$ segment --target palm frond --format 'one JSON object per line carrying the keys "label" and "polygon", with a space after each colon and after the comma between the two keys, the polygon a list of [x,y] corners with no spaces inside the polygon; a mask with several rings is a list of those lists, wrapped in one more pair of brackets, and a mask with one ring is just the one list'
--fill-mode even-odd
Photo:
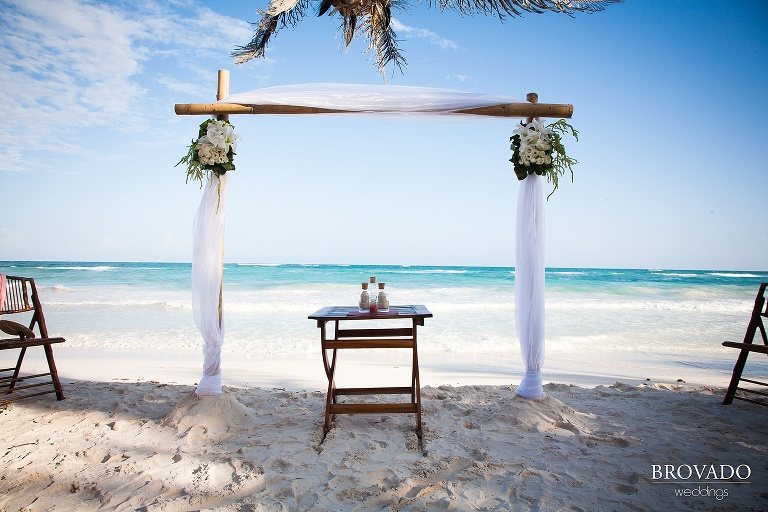
{"label": "palm frond", "polygon": [[[367,51],[374,50],[376,66],[383,76],[386,68],[391,62],[402,72],[407,63],[398,46],[399,42],[391,25],[392,9],[406,9],[410,0],[271,0],[267,11],[259,11],[262,15],[252,39],[247,45],[236,47],[232,54],[237,65],[255,58],[264,57],[266,48],[271,38],[279,29],[288,25],[295,26],[304,16],[311,2],[318,3],[318,17],[327,14],[341,17],[341,30],[346,47],[350,45],[360,26],[368,43]],[[428,0],[430,7],[436,6],[443,10],[451,10],[468,15],[477,14],[494,15],[500,18],[521,16],[525,12],[535,13],[554,12],[572,16],[577,12],[592,13],[602,11],[609,5],[619,3],[624,0]]]}
{"label": "palm frond", "polygon": [[430,0],[430,6],[436,5],[442,10],[453,10],[463,14],[492,14],[502,17],[506,15],[514,17],[520,16],[525,12],[540,14],[546,12],[554,12],[566,14],[570,16],[577,12],[585,12],[590,13],[602,11],[609,5],[622,2],[624,0],[434,0]]}
{"label": "palm frond", "polygon": [[367,51],[374,50],[376,66],[380,73],[385,77],[387,65],[391,63],[402,72],[407,63],[398,46],[397,36],[391,25],[391,11],[392,7],[401,8],[400,0],[392,0],[388,2],[372,2],[366,10],[362,25],[365,36],[369,43]]}
{"label": "palm frond", "polygon": [[333,5],[332,0],[322,0],[318,11],[318,16],[323,16],[328,10]]}
{"label": "palm frond", "polygon": [[355,13],[351,13],[348,18],[343,18],[342,31],[344,36],[345,44],[348,48],[354,36],[355,31],[357,22],[357,17]]}
{"label": "palm frond", "polygon": [[234,59],[235,64],[242,64],[252,59],[264,57],[266,48],[271,38],[279,29],[288,25],[294,26],[304,17],[311,0],[272,0],[266,11],[259,11],[263,18],[257,23],[252,24],[258,27],[249,43],[243,46],[237,46],[231,55]]}

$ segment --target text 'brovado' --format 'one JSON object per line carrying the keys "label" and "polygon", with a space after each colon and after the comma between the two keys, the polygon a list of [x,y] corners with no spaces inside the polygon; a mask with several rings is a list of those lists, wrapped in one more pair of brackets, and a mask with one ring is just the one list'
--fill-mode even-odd
{"label": "text 'brovado'", "polygon": [[735,478],[742,481],[748,480],[751,475],[751,468],[746,464],[742,464],[735,467],[727,464],[715,465],[692,465],[684,464],[676,466],[670,464],[666,465],[654,465],[652,467],[652,480],[677,481],[688,481],[692,480],[703,481],[731,481]]}

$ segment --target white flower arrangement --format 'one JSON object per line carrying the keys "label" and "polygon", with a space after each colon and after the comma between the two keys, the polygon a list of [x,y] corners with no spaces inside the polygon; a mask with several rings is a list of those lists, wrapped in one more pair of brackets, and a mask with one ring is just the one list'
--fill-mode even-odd
{"label": "white flower arrangement", "polygon": [[200,125],[198,139],[193,141],[189,147],[187,155],[178,162],[177,166],[183,163],[187,164],[187,180],[192,179],[201,182],[212,173],[218,176],[235,169],[233,161],[237,145],[237,140],[242,136],[234,134],[234,127],[228,121],[208,119]]}
{"label": "white flower arrangement", "polygon": [[573,182],[573,165],[579,162],[566,155],[561,134],[570,132],[577,142],[579,133],[563,119],[549,125],[545,125],[538,118],[526,123],[520,122],[513,132],[514,134],[510,139],[512,143],[513,156],[510,160],[513,164],[516,175],[519,180],[524,180],[529,174],[545,175],[548,181],[554,184],[554,188],[547,198],[558,188],[559,177],[569,170]]}

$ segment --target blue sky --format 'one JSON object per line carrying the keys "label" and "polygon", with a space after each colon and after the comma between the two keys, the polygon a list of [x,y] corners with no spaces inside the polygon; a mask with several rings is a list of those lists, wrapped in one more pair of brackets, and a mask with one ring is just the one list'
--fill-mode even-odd
{"label": "blue sky", "polygon": [[[387,75],[388,84],[447,88],[524,98],[527,92],[537,91],[542,102],[572,103],[580,142],[568,141],[568,151],[579,160],[574,184],[566,180],[547,204],[547,266],[768,270],[768,232],[765,227],[768,192],[768,162],[762,157],[768,106],[768,3],[761,0],[726,2],[710,0],[629,0],[592,15],[526,14],[523,18],[461,17],[419,4],[394,16],[408,68]],[[186,184],[183,167],[175,167],[204,118],[175,116],[173,104],[214,101],[217,69],[231,70],[231,93],[278,85],[319,82],[382,83],[361,39],[343,50],[336,18],[310,16],[276,34],[265,58],[235,67],[229,55],[235,45],[246,43],[266,1],[143,0],[139,1],[1,0],[0,9],[0,193],[0,260],[190,261],[192,223],[202,192],[196,185]],[[518,184],[510,163],[509,137],[517,120],[453,123],[400,122],[376,118],[233,116],[232,121],[241,136],[228,201],[226,261],[246,262],[465,265],[514,266],[514,223]]]}

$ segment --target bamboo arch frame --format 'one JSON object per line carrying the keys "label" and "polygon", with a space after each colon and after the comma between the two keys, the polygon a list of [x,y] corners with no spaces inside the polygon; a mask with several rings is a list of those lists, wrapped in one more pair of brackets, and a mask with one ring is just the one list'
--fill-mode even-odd
{"label": "bamboo arch frame", "polygon": [[[290,105],[246,105],[231,103],[193,103],[189,104],[175,104],[175,114],[180,115],[207,115],[224,116],[232,114],[249,114],[256,115],[265,114],[282,115],[323,114],[352,114],[371,113],[346,110]],[[482,107],[455,110],[453,114],[475,115],[497,117],[538,118],[571,118],[573,114],[573,104],[547,104],[530,101],[526,103],[507,103]],[[217,100],[221,100],[229,95],[229,72],[225,70],[219,70]],[[415,113],[430,114],[429,109]]]}
{"label": "bamboo arch frame", "polygon": [[[280,115],[319,114],[371,114],[376,112],[333,109],[327,108],[290,105],[245,105],[233,103],[217,103],[213,104],[175,104],[176,115],[214,115],[220,120],[228,120],[230,114],[249,114],[253,115],[266,114]],[[527,103],[505,103],[481,107],[453,110],[451,114],[525,118],[530,122],[534,118],[571,118],[573,113],[573,104],[540,104],[536,93],[529,93],[526,97]],[[539,206],[535,206],[537,197],[541,195],[537,175],[533,174],[520,183],[528,185],[525,191],[521,186],[518,202],[518,232],[529,230],[534,224],[536,230],[543,230],[543,217],[539,218]],[[525,398],[536,399],[545,397],[541,383],[541,369],[537,361],[536,368],[530,368],[530,358],[524,354],[526,373],[516,392]],[[540,321],[525,322],[530,333],[525,336],[527,340],[535,338],[541,340],[536,350],[541,351],[542,357],[538,360],[543,362],[544,337],[543,332],[543,293],[539,300],[531,300],[534,305],[529,312],[532,316],[541,315]],[[221,264],[219,269],[218,322],[219,329],[223,329],[223,282],[224,242],[222,237],[221,252]],[[203,380],[210,375],[206,373],[206,363],[204,363],[204,374],[198,386],[197,394],[221,394],[220,345],[216,363],[216,373],[210,376],[218,380],[218,392],[210,391],[210,384],[206,384],[207,390],[201,390]],[[229,71],[219,69],[218,78],[217,100],[221,101],[229,95]],[[542,288],[544,283],[543,254],[533,270],[525,269],[528,281],[535,280],[535,274],[539,270]],[[532,215],[520,224],[520,205],[523,199],[530,205]],[[528,240],[543,250],[543,246],[537,238],[543,237],[543,231],[537,231]],[[435,114],[439,111],[426,109],[410,112],[414,114]],[[519,309],[519,298],[516,290],[516,309]],[[531,335],[538,325],[540,333]],[[518,328],[518,335],[521,339],[521,349],[523,344],[521,332]],[[534,291],[529,290],[531,299],[536,295]],[[532,344],[528,343],[527,352],[531,352]],[[223,331],[221,331],[221,340],[223,343]],[[518,250],[518,260],[521,254]],[[520,240],[518,233],[518,246]]]}
{"label": "bamboo arch frame", "polygon": [[[272,115],[344,114],[370,114],[370,112],[364,112],[304,106],[263,104],[247,105],[232,103],[189,103],[187,104],[175,104],[174,108],[176,115],[212,115],[221,120],[229,120],[229,114]],[[538,103],[538,93],[527,93],[527,103],[506,103],[474,108],[455,110],[453,114],[499,117],[527,118],[528,122],[535,118],[572,118],[574,108],[572,104],[550,104]],[[229,95],[229,70],[218,69],[217,100],[221,100]],[[222,291],[220,287],[219,304],[219,325],[222,321]],[[429,114],[433,111],[424,110],[415,113]],[[222,257],[224,251],[222,246]]]}

